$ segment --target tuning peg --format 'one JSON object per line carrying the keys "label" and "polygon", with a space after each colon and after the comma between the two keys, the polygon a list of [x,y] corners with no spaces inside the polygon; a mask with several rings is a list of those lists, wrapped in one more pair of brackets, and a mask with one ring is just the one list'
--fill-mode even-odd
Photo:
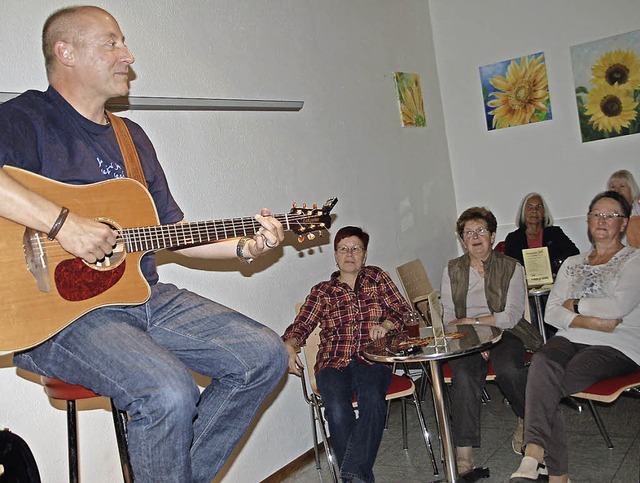
{"label": "tuning peg", "polygon": [[305,236],[303,235],[299,235],[298,238],[297,237],[299,243],[303,243],[305,240]]}
{"label": "tuning peg", "polygon": [[306,203],[303,203],[302,208],[304,209],[308,208],[307,207]]}
{"label": "tuning peg", "polygon": [[313,241],[315,239],[315,235],[313,233],[309,233],[307,236],[307,238],[309,241]]}
{"label": "tuning peg", "polygon": [[319,207],[318,206],[315,202],[312,207],[313,207],[314,211],[315,210]]}

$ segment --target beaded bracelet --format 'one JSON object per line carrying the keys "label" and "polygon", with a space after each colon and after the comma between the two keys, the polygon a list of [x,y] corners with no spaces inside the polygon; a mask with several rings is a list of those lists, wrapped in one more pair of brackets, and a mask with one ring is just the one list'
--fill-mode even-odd
{"label": "beaded bracelet", "polygon": [[69,213],[69,209],[63,206],[57,218],[51,228],[47,236],[48,240],[54,240],[64,223]]}
{"label": "beaded bracelet", "polygon": [[249,240],[252,238],[248,237],[243,237],[241,238],[240,238],[236,247],[236,255],[239,260],[245,263],[251,263],[253,260],[253,258],[245,258],[243,253],[244,247]]}

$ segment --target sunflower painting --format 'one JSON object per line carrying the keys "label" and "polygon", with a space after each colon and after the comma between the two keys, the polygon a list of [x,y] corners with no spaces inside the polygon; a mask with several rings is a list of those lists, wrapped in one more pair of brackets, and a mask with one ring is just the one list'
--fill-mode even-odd
{"label": "sunflower painting", "polygon": [[488,130],[504,128],[543,121],[552,119],[549,93],[544,52],[533,54],[481,67],[480,72],[487,126]]}
{"label": "sunflower painting", "polygon": [[426,126],[426,118],[419,75],[415,73],[394,72],[394,78],[397,90],[397,95],[400,111],[401,122],[403,126],[420,127]]}
{"label": "sunflower painting", "polygon": [[640,133],[640,30],[570,47],[580,128],[583,142],[592,141],[631,134]]}

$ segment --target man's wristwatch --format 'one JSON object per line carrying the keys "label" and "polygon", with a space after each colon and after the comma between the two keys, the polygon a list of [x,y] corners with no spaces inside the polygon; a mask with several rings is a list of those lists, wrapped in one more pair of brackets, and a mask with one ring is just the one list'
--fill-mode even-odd
{"label": "man's wristwatch", "polygon": [[245,258],[243,253],[245,244],[252,239],[249,237],[244,237],[240,238],[236,247],[236,255],[239,260],[245,263],[251,263],[253,260],[253,258]]}
{"label": "man's wristwatch", "polygon": [[580,299],[573,299],[573,310],[576,314],[580,314],[578,307]]}

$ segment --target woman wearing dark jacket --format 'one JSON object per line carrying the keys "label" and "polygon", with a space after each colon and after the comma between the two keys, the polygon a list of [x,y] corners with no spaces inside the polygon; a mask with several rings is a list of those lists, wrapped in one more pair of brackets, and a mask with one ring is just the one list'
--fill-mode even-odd
{"label": "woman wearing dark jacket", "polygon": [[[543,197],[538,193],[533,192],[526,195],[522,200],[516,221],[518,229],[508,234],[505,240],[505,255],[515,258],[524,266],[522,250],[529,248],[547,247],[549,252],[549,258],[554,279],[560,267],[566,258],[578,254],[579,250],[561,228],[553,225],[553,218]],[[531,324],[540,328],[534,301],[530,300]],[[545,325],[545,331],[548,337],[554,334],[556,329]],[[543,295],[540,299],[542,306],[543,314],[546,306],[547,296]]]}
{"label": "woman wearing dark jacket", "polygon": [[537,193],[529,193],[523,199],[516,222],[518,229],[508,234],[505,240],[505,254],[517,260],[524,265],[522,253],[523,249],[532,248],[547,247],[549,251],[549,257],[554,278],[563,261],[570,256],[578,254],[579,250],[559,226],[553,226],[553,219],[549,209],[541,195]]}

